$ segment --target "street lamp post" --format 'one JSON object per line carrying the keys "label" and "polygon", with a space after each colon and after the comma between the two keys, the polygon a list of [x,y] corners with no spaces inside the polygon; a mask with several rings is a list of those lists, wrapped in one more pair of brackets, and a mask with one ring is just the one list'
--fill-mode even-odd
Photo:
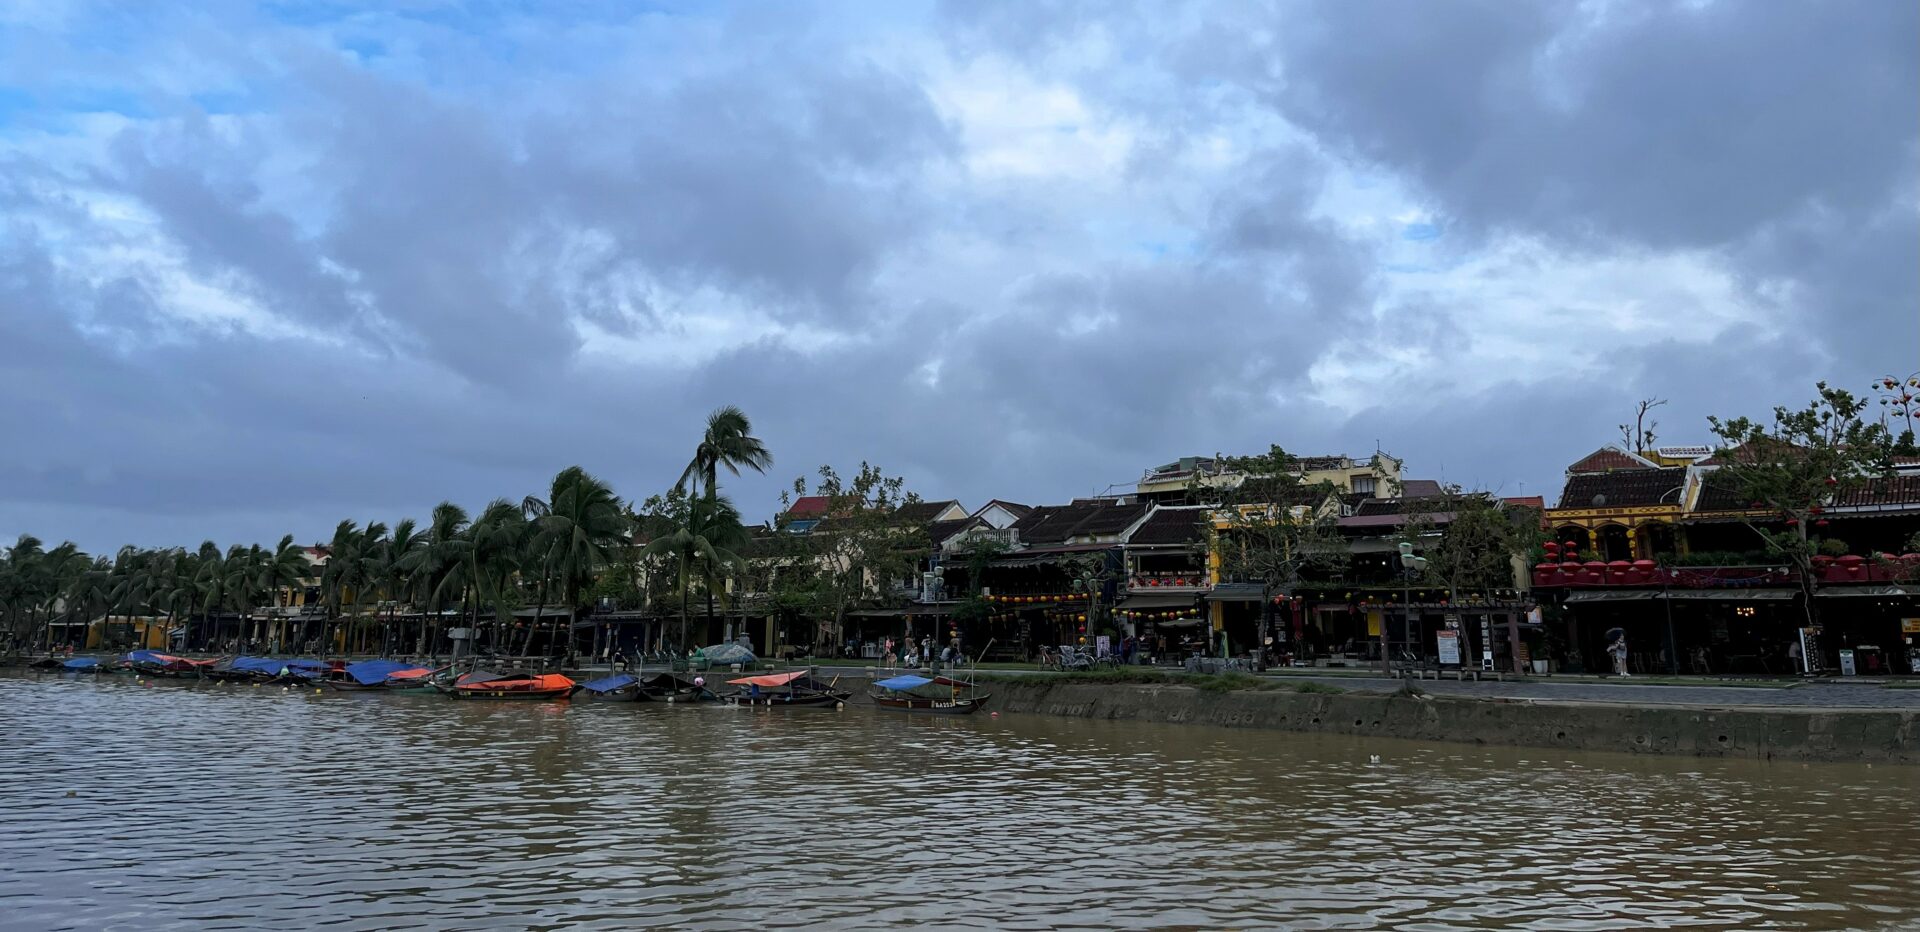
{"label": "street lamp post", "polygon": [[[1412,643],[1414,619],[1411,598],[1411,586],[1414,580],[1424,573],[1427,565],[1426,558],[1415,555],[1413,542],[1402,541],[1398,544],[1400,571],[1403,584],[1403,636],[1408,643]],[[1391,675],[1393,671],[1391,657],[1387,661],[1387,672]]]}

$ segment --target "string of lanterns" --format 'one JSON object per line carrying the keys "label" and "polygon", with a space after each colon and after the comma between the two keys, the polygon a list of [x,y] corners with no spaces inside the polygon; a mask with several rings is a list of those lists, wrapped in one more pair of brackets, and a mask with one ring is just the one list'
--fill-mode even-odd
{"label": "string of lanterns", "polygon": [[995,594],[986,596],[989,601],[1004,604],[1040,604],[1075,601],[1087,601],[1090,594],[1069,592],[1056,594],[1012,595]]}

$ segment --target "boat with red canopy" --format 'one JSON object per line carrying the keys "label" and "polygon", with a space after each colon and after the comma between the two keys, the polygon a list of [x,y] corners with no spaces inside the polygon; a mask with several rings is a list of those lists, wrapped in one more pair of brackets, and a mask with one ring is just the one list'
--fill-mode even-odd
{"label": "boat with red canopy", "polygon": [[776,707],[813,708],[832,708],[842,706],[851,696],[850,692],[836,689],[837,678],[831,682],[822,682],[806,670],[743,677],[727,680],[728,684],[741,687],[723,698],[734,704]]}
{"label": "boat with red canopy", "polygon": [[437,687],[445,694],[455,698],[492,699],[561,699],[569,697],[579,687],[575,681],[561,674],[531,674],[527,673],[501,674],[476,671],[457,678],[451,686]]}

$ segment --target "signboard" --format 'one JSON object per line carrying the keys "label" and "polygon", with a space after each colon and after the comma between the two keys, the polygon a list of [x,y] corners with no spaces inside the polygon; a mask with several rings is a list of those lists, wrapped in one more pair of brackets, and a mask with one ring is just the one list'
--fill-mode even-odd
{"label": "signboard", "polygon": [[1443,629],[1436,632],[1439,660],[1442,665],[1451,665],[1458,666],[1461,661],[1458,634],[1457,630]]}
{"label": "signboard", "polygon": [[1096,639],[1096,657],[1111,655],[1111,637],[1108,635],[1099,635]]}
{"label": "signboard", "polygon": [[1494,670],[1493,643],[1491,615],[1482,615],[1480,625],[1481,663],[1481,669],[1487,671]]}
{"label": "signboard", "polygon": [[1801,659],[1802,673],[1811,674],[1819,672],[1822,668],[1819,640],[1820,627],[1802,627],[1800,633]]}
{"label": "signboard", "polygon": [[1541,625],[1543,622],[1543,614],[1541,608],[1536,606],[1528,610],[1526,618],[1526,623],[1530,625]]}
{"label": "signboard", "polygon": [[1842,649],[1838,651],[1841,676],[1853,676],[1857,674],[1855,658],[1855,652],[1851,649]]}
{"label": "signboard", "polygon": [[1903,633],[1912,634],[1920,634],[1920,618],[1901,618],[1901,624]]}

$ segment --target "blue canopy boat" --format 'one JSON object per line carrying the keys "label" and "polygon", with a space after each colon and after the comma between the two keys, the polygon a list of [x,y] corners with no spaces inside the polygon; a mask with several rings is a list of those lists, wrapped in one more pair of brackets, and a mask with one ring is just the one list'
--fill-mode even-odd
{"label": "blue canopy boat", "polygon": [[338,690],[368,690],[383,689],[389,676],[402,672],[415,673],[422,669],[415,664],[392,660],[376,659],[349,664],[339,671],[337,676],[329,676],[326,680],[327,685]]}
{"label": "blue canopy boat", "polygon": [[868,694],[877,707],[886,710],[956,715],[977,712],[990,698],[990,694],[979,693],[973,684],[939,676],[932,678],[909,674],[878,681],[873,684],[878,690]]}
{"label": "blue canopy boat", "polygon": [[641,701],[646,698],[641,688],[639,679],[631,674],[621,673],[583,683],[578,694],[582,699],[606,702],[630,702]]}
{"label": "blue canopy boat", "polygon": [[65,671],[77,673],[95,673],[106,672],[106,668],[101,666],[100,662],[97,658],[89,657],[78,657],[66,660],[61,665]]}

